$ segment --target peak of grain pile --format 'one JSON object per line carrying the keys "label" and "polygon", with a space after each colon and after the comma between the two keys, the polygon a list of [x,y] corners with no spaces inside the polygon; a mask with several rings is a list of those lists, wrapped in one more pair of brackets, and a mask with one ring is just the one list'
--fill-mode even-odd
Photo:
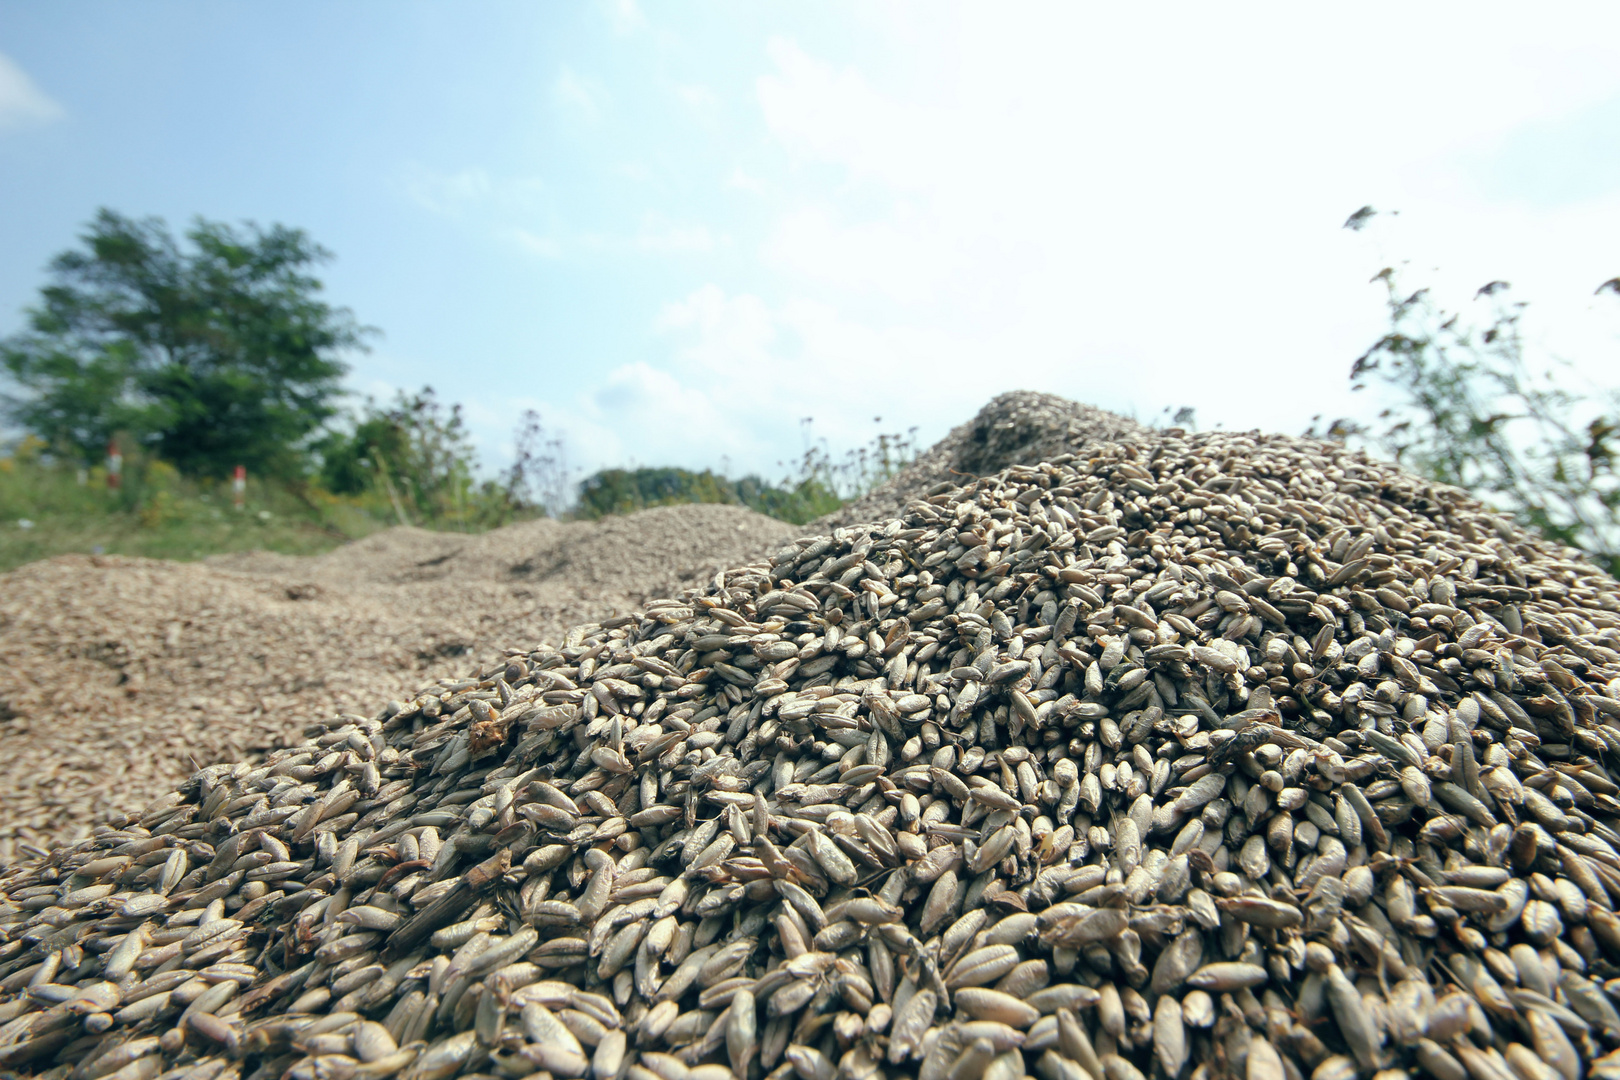
{"label": "peak of grain pile", "polygon": [[1150,437],[1153,431],[1130,419],[1054,395],[1017,390],[993,397],[970,421],[960,425],[887,482],[813,524],[824,531],[869,522],[883,522],[901,514],[907,504],[942,482],[962,484],[1016,465],[1035,465],[1068,453],[1081,453],[1106,442]]}
{"label": "peak of grain pile", "polygon": [[1570,552],[1535,541],[1461,494],[1319,443],[1281,437],[1147,434],[956,486],[925,488],[895,520],[792,542],[764,562],[506,658],[474,679],[440,684],[365,715],[343,715],[255,764],[211,766],[140,814],[0,880],[0,1067],[67,1079],[436,1080],[458,1075],[614,1080],[1022,1080],[1401,1078],[1418,1068],[1439,1080],[1557,1080],[1620,1076],[1616,965],[1620,957],[1620,789],[1605,763],[1620,746],[1620,587]]}
{"label": "peak of grain pile", "polygon": [[82,838],[109,813],[135,809],[172,788],[198,768],[298,742],[307,723],[340,712],[365,711],[441,674],[466,672],[515,641],[557,640],[571,625],[631,610],[642,602],[712,578],[715,571],[778,547],[794,528],[737,506],[676,506],[595,522],[528,522],[473,536],[394,528],[312,559],[252,553],[187,564],[132,558],[68,556],[37,562],[0,576],[0,867],[16,860],[21,843],[41,847]]}

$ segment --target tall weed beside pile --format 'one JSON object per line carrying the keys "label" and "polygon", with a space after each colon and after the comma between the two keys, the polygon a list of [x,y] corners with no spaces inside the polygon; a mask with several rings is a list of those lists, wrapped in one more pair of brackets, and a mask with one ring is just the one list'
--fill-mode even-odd
{"label": "tall weed beside pile", "polygon": [[[1567,362],[1538,355],[1526,339],[1522,322],[1527,303],[1512,300],[1509,283],[1497,280],[1482,286],[1474,296],[1475,313],[1444,310],[1426,288],[1413,288],[1395,267],[1387,266],[1371,279],[1382,286],[1389,329],[1351,365],[1352,389],[1373,392],[1383,404],[1373,423],[1343,417],[1323,425],[1319,416],[1307,435],[1365,442],[1421,476],[1467,490],[1551,540],[1580,549],[1612,575],[1620,575],[1620,440],[1620,389],[1582,385]],[[1377,212],[1363,206],[1344,225],[1355,232],[1365,228]],[[1620,277],[1597,286],[1596,296],[1620,295]]]}

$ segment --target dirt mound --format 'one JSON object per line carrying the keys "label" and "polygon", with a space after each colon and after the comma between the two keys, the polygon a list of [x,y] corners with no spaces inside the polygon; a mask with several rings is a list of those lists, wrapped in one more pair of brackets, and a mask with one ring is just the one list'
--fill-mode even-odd
{"label": "dirt mound", "polygon": [[408,694],[427,677],[462,673],[512,645],[554,640],[566,627],[630,609],[647,596],[668,594],[774,549],[799,530],[739,507],[680,505],[594,523],[526,522],[472,537],[399,527],[311,559],[256,553],[190,564],[117,557],[64,556],[24,566],[0,580],[0,865],[13,861],[18,840],[43,845],[84,835],[108,811],[140,806],[200,767],[295,742],[308,722]]}
{"label": "dirt mound", "polygon": [[1104,443],[1150,436],[1151,430],[1131,419],[1050,394],[1015,390],[992,399],[972,420],[957,427],[889,482],[812,525],[824,529],[889,519],[901,514],[907,504],[943,482],[960,483],[1016,465],[1033,465]]}

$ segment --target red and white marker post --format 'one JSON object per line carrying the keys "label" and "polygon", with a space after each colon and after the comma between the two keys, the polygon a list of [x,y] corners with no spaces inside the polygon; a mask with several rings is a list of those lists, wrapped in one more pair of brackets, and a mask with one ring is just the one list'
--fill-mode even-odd
{"label": "red and white marker post", "polygon": [[232,485],[234,506],[237,511],[243,510],[245,498],[246,473],[245,466],[237,465],[234,470]]}

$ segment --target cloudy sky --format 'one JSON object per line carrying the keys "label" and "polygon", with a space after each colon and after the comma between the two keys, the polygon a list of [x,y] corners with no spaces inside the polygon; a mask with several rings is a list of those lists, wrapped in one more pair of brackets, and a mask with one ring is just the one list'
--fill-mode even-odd
{"label": "cloudy sky", "polygon": [[[930,443],[1000,390],[1039,388],[1145,418],[1191,404],[1203,425],[1300,431],[1314,414],[1366,413],[1345,372],[1383,327],[1373,272],[1407,258],[1411,280],[1460,303],[1485,281],[1503,277],[1529,302],[1532,342],[1600,383],[1619,383],[1620,302],[1592,291],[1620,269],[1620,7],[1605,5],[1106,5],[700,2],[227,4],[187,2],[37,4],[0,0],[0,335],[19,328],[48,262],[101,206],[184,224],[194,216],[298,225],[338,255],[324,273],[330,296],[385,332],[371,354],[353,357],[352,387],[363,395],[429,384],[466,406],[488,464],[501,463],[518,413],[534,406],[584,468],[637,462],[777,472],[802,449],[802,417],[837,451],[912,425]],[[1401,213],[1358,235],[1340,225],[1366,203]]]}

